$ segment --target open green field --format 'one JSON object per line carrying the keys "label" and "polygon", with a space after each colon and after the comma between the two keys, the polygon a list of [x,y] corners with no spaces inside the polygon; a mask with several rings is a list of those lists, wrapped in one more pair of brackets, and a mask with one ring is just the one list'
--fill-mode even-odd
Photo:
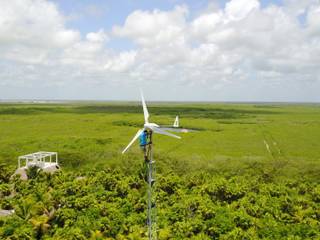
{"label": "open green field", "polygon": [[[179,114],[181,126],[199,129],[196,133],[180,134],[182,139],[178,140],[156,135],[155,144],[155,152],[161,166],[161,161],[166,161],[166,166],[172,163],[172,170],[181,171],[175,162],[183,163],[183,168],[201,168],[207,170],[214,170],[218,165],[232,168],[232,161],[250,163],[257,162],[261,163],[280,160],[299,165],[319,165],[320,155],[320,105],[255,105],[243,104],[239,105],[231,104],[150,104],[151,121],[165,125],[172,124],[175,116]],[[128,162],[132,165],[138,164],[141,158],[141,153],[137,144],[128,154],[122,157],[121,152],[143,122],[142,108],[137,104],[127,105],[117,104],[75,105],[0,105],[0,130],[1,134],[0,143],[0,162],[14,166],[17,166],[17,156],[41,150],[48,151],[56,151],[60,153],[62,168],[79,168],[99,166],[113,166],[118,165],[126,167]]]}
{"label": "open green field", "polygon": [[[152,103],[147,106],[151,116],[150,120],[161,125],[171,125],[176,115],[180,115],[180,124],[187,128],[197,128],[197,132],[179,134],[181,140],[158,135],[154,137],[154,158],[157,164],[158,184],[158,217],[159,239],[320,239],[320,104],[214,104]],[[142,107],[137,103],[72,103],[66,104],[0,104],[0,163],[2,164],[0,202],[3,209],[16,209],[17,215],[0,221],[0,238],[21,239],[145,239],[145,187],[143,181],[143,163],[142,154],[137,143],[124,155],[120,153],[143,123]],[[57,151],[63,172],[52,176],[41,174],[26,182],[7,178],[17,166],[17,156],[38,151]],[[38,202],[46,202],[48,211],[54,209],[54,217],[46,219],[48,227],[43,230],[44,206]],[[21,210],[26,208],[24,198],[29,200],[29,215]],[[87,176],[86,180],[80,183],[75,180],[79,176]],[[67,188],[75,189],[73,193],[68,193]],[[114,181],[114,185],[110,186],[105,183]],[[18,229],[26,235],[19,235]],[[79,203],[81,199],[88,204]],[[104,214],[110,210],[111,214]]]}

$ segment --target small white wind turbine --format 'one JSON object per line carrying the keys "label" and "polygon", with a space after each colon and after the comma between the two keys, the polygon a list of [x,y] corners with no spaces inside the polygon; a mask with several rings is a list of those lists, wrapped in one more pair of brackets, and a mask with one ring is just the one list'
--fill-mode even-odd
{"label": "small white wind turbine", "polygon": [[175,128],[178,128],[179,126],[179,118],[177,115],[173,124],[174,129]]}
{"label": "small white wind turbine", "polygon": [[144,117],[145,122],[143,128],[139,130],[138,131],[134,137],[128,145],[122,152],[122,154],[126,152],[131,146],[139,137],[142,133],[142,132],[146,130],[149,131],[160,134],[165,135],[179,139],[182,137],[173,134],[163,129],[158,125],[154,123],[149,123],[149,114],[144,98],[142,91],[141,92],[141,97],[143,109]]}

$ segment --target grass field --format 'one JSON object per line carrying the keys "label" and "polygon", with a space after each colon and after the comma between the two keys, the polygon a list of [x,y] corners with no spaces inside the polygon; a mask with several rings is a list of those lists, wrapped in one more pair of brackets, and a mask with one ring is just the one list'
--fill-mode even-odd
{"label": "grass field", "polygon": [[[233,168],[235,163],[262,163],[279,161],[288,162],[292,165],[312,165],[319,166],[320,156],[320,105],[314,105],[219,104],[150,104],[151,121],[164,125],[172,124],[175,116],[179,114],[181,126],[200,129],[198,132],[181,134],[182,139],[178,140],[156,135],[155,146],[155,152],[161,170],[161,161],[172,166],[172,170],[180,171],[179,166],[187,169],[202,168],[208,170],[214,170],[218,165],[227,168]],[[17,166],[17,156],[41,150],[59,152],[62,167],[67,169],[75,167],[79,168],[99,166],[116,166],[129,167],[127,163],[131,165],[139,164],[141,153],[137,143],[128,154],[122,156],[121,151],[143,123],[142,108],[137,104],[125,104],[105,104],[83,105],[76,104],[50,105],[0,105],[0,162],[14,166]]]}
{"label": "grass field", "polygon": [[[157,174],[158,233],[159,239],[320,239],[320,104],[248,104],[152,103],[148,105],[152,121],[161,125],[172,124],[176,115],[180,115],[180,123],[183,127],[199,129],[198,131],[180,134],[181,140],[155,134],[154,146]],[[145,216],[145,196],[146,190],[142,176],[143,166],[142,154],[137,143],[124,155],[120,153],[143,123],[142,107],[137,103],[68,103],[62,104],[0,104],[0,205],[2,209],[16,209],[16,215],[4,220],[0,218],[0,238],[17,239],[146,239]],[[25,183],[9,177],[17,166],[17,156],[42,150],[58,152],[63,172],[53,176],[40,174]],[[79,182],[78,176],[85,176],[86,180]]]}

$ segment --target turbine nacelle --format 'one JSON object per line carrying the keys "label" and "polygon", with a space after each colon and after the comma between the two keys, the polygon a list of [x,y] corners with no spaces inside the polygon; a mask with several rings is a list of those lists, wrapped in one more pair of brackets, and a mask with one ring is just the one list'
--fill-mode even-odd
{"label": "turbine nacelle", "polygon": [[159,128],[160,126],[154,123],[145,123],[144,125],[144,129],[148,129],[152,131],[153,131],[154,128]]}

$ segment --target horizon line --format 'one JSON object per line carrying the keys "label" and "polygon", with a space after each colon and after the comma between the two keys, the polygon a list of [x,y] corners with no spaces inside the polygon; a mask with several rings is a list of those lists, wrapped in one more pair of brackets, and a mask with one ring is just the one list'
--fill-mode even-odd
{"label": "horizon line", "polygon": [[[268,104],[268,103],[275,104],[320,104],[320,101],[278,101],[274,100],[266,101],[252,100],[254,101],[238,100],[208,100],[188,100],[184,101],[178,100],[149,100],[146,102],[153,103],[235,103]],[[140,102],[140,100],[119,100],[105,99],[101,100],[95,99],[0,99],[0,104],[5,103],[32,103],[37,104],[56,103],[79,102],[115,102],[113,103],[120,102],[118,103],[125,102],[130,102],[134,103],[136,102]]]}

